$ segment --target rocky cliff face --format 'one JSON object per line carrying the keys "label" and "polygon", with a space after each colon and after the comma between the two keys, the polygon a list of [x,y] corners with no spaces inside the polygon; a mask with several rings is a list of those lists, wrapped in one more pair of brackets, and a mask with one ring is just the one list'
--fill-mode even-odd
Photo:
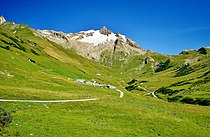
{"label": "rocky cliff face", "polygon": [[2,16],[0,16],[0,24],[4,23],[6,21],[4,17]]}
{"label": "rocky cliff face", "polygon": [[[49,40],[62,45],[66,47],[64,48],[72,48],[76,50],[79,54],[87,58],[92,59],[96,61],[100,61],[102,57],[103,58],[105,58],[101,55],[106,51],[112,53],[114,49],[114,46],[116,46],[116,52],[121,52],[129,56],[130,55],[134,56],[135,55],[141,55],[146,53],[146,51],[141,48],[137,43],[128,38],[124,35],[120,34],[121,33],[116,34],[109,30],[104,26],[99,30],[94,30],[82,31],[74,34],[72,33],[68,33],[68,34],[51,30],[35,30],[34,33],[35,35],[49,39]],[[117,46],[115,42],[117,39]]]}

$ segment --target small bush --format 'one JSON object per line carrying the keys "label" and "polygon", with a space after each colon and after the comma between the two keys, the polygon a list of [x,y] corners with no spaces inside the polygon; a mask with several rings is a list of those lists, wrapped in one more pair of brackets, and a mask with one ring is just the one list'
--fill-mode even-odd
{"label": "small bush", "polygon": [[146,80],[142,80],[144,81],[140,81],[139,83],[147,83],[149,81]]}
{"label": "small bush", "polygon": [[197,104],[205,106],[210,106],[210,99],[196,98],[195,99],[193,98],[187,97],[183,99],[182,98],[181,102],[191,104]]}
{"label": "small bush", "polygon": [[20,46],[19,49],[25,52],[26,52],[26,48],[22,46]]}
{"label": "small bush", "polygon": [[136,90],[140,91],[144,91],[146,90],[142,87],[137,85],[131,85],[124,88],[128,91]]}
{"label": "small bush", "polygon": [[187,85],[188,84],[192,84],[190,82],[182,81],[180,82],[174,83],[169,86],[169,87],[180,86]]}
{"label": "small bush", "polygon": [[184,65],[178,68],[178,71],[177,69],[175,77],[178,77],[187,75],[195,71],[192,67],[190,67],[189,63],[188,65]]}
{"label": "small bush", "polygon": [[205,106],[210,106],[210,99],[196,98],[197,104]]}
{"label": "small bush", "polygon": [[10,112],[5,111],[4,109],[0,108],[0,128],[2,128],[6,126],[7,125],[12,122],[12,117],[10,113]]}
{"label": "small bush", "polygon": [[10,113],[10,112],[5,111],[4,109],[0,108],[0,136],[7,136],[7,130],[5,128],[8,124],[12,122],[12,117]]}
{"label": "small bush", "polygon": [[135,79],[134,79],[132,80],[126,84],[129,84],[130,85],[135,83],[136,82],[138,81]]}
{"label": "small bush", "polygon": [[183,99],[182,98],[181,102],[191,104],[195,104],[195,102],[193,98],[187,97]]}
{"label": "small bush", "polygon": [[179,92],[181,90],[172,90],[168,88],[164,87],[162,87],[157,90],[155,92],[163,94],[166,94],[170,96]]}
{"label": "small bush", "polygon": [[174,102],[178,101],[183,97],[181,96],[174,96],[176,97],[168,98],[167,97],[168,101],[169,102]]}
{"label": "small bush", "polygon": [[210,82],[210,79],[207,77],[202,80],[199,80],[193,83],[193,86],[197,86],[208,83]]}
{"label": "small bush", "polygon": [[8,50],[10,50],[10,46],[7,46],[3,47],[5,46],[0,46],[2,48]]}
{"label": "small bush", "polygon": [[200,78],[207,76],[209,73],[210,75],[210,71],[207,72],[206,72],[201,76],[197,77]]}
{"label": "small bush", "polygon": [[165,61],[167,62],[162,63],[164,62],[159,63],[159,65],[158,65],[156,70],[154,71],[157,72],[163,71],[169,68],[170,66],[169,65],[171,61],[170,60],[169,58],[168,60]]}
{"label": "small bush", "polygon": [[39,55],[35,50],[31,49],[31,52],[35,55],[39,56]]}
{"label": "small bush", "polygon": [[5,49],[10,50],[10,47],[8,46],[6,46]]}
{"label": "small bush", "polygon": [[186,51],[182,51],[182,52],[178,54],[182,55],[189,55],[190,53]]}
{"label": "small bush", "polygon": [[128,91],[136,90],[137,88],[137,86],[133,85],[131,85],[124,88]]}

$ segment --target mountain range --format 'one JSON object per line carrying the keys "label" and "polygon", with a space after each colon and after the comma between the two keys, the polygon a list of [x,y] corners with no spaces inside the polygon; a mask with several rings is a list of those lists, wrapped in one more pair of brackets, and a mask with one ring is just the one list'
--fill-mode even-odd
{"label": "mountain range", "polygon": [[[188,50],[182,51],[177,55],[167,55],[154,52],[154,51],[142,49],[136,42],[122,34],[113,32],[104,26],[99,30],[93,30],[81,31],[77,33],[65,33],[52,30],[37,30],[23,24],[16,24],[12,22],[7,22],[2,15],[0,18],[0,54],[1,52],[0,63],[0,98],[5,99],[38,99],[43,100],[57,99],[100,98],[101,102],[100,101],[90,106],[83,104],[76,107],[68,106],[78,111],[81,117],[87,118],[84,122],[98,124],[104,128],[108,128],[107,126],[103,126],[103,122],[86,121],[88,118],[82,114],[84,109],[102,104],[98,109],[100,108],[100,114],[105,116],[105,108],[111,108],[109,114],[115,118],[115,106],[119,112],[122,108],[122,115],[127,116],[135,121],[133,114],[138,115],[136,110],[143,109],[148,115],[140,113],[145,117],[153,119],[154,114],[161,122],[173,120],[175,123],[176,118],[172,120],[173,115],[180,120],[187,115],[181,113],[188,108],[198,108],[203,115],[205,115],[201,121],[195,119],[190,117],[190,122],[186,120],[185,122],[192,127],[191,133],[198,135],[193,129],[199,128],[203,135],[207,135],[209,132],[208,121],[203,120],[207,117],[209,111],[208,108],[210,104],[210,47],[202,47],[196,50]],[[156,132],[154,128],[146,127],[150,130],[142,135],[159,136],[160,132],[164,136],[169,136],[173,134],[171,130],[168,134],[160,129]],[[160,104],[166,109],[162,110],[170,116],[163,120],[160,116],[162,114],[158,105],[153,104]],[[22,113],[25,108],[34,112],[28,105],[20,106],[20,115],[14,114],[24,119]],[[2,102],[2,105],[12,110],[18,106],[17,104],[10,105]],[[176,108],[177,105],[181,107],[176,112],[172,113],[165,108]],[[9,134],[13,135],[19,133],[13,133],[17,128],[13,125]],[[124,92],[124,97],[119,99],[118,92],[112,90]],[[189,113],[197,118],[199,117],[197,110],[195,114]],[[176,133],[183,136],[181,129]],[[195,104],[191,106],[183,106],[186,104]],[[96,115],[96,111],[91,113],[90,115]],[[150,122],[149,126],[153,125],[154,121]],[[28,136],[29,129],[26,134],[22,136]],[[177,124],[182,127],[182,122]],[[187,131],[183,134],[190,135]],[[60,105],[54,107],[63,108]],[[172,125],[179,129],[178,125]],[[110,134],[114,132],[112,127]],[[27,111],[27,114],[34,115]],[[145,120],[143,125],[147,125]],[[132,113],[128,114],[129,109]],[[134,129],[126,129],[130,134],[129,130]],[[195,121],[199,123],[201,124],[195,124]],[[164,124],[159,127],[165,127]],[[37,136],[39,132],[35,131]],[[52,135],[50,132],[46,135]],[[95,130],[91,132],[95,134]],[[111,106],[110,102],[114,103]],[[81,135],[81,132],[76,135]],[[70,117],[64,114],[68,118]],[[26,124],[24,120],[22,122]],[[21,130],[25,130],[20,127]]]}

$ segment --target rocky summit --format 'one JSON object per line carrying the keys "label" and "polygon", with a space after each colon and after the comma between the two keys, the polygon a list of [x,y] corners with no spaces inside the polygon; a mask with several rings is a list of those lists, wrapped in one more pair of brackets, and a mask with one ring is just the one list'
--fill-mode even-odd
{"label": "rocky summit", "polygon": [[100,29],[99,33],[100,32],[102,34],[107,35],[107,36],[113,32],[109,30],[104,26]]}

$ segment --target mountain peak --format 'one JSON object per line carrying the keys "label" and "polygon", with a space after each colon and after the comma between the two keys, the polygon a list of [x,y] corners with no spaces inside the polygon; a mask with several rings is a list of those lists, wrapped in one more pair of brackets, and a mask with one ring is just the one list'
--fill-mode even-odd
{"label": "mountain peak", "polygon": [[6,21],[4,17],[2,16],[0,16],[0,24],[4,23]]}
{"label": "mountain peak", "polygon": [[112,31],[107,29],[104,25],[100,30],[99,32],[104,35],[108,35],[107,36],[112,33]]}

